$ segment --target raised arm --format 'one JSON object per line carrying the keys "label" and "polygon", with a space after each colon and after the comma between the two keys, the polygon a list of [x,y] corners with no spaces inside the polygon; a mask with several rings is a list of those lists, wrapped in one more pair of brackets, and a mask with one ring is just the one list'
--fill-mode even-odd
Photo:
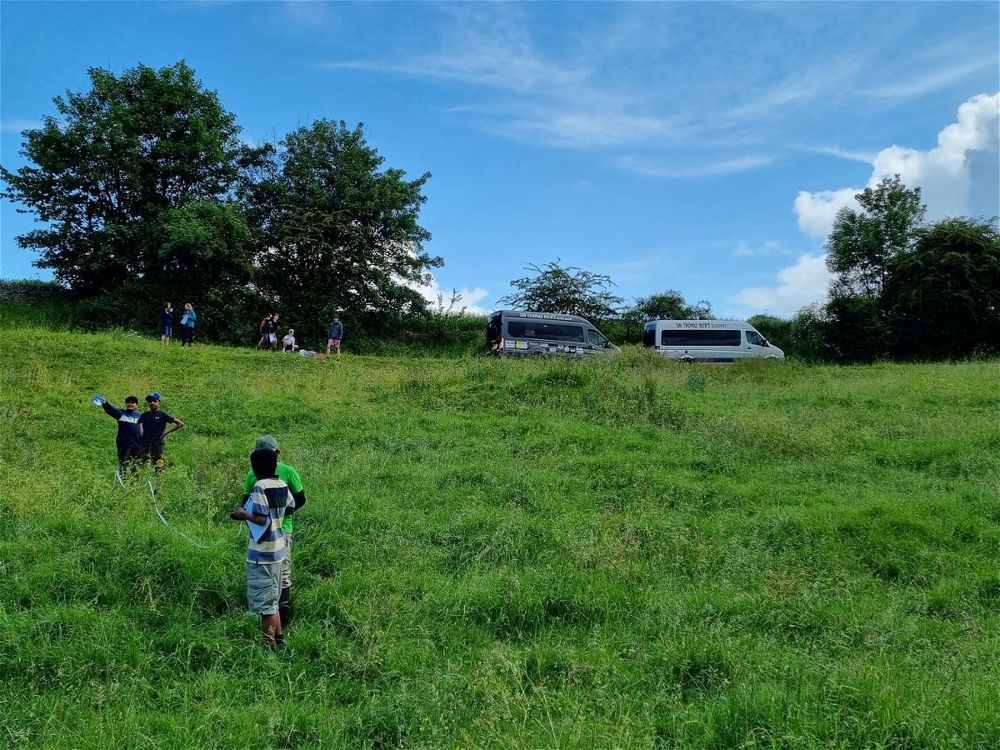
{"label": "raised arm", "polygon": [[103,410],[110,416],[117,420],[122,416],[123,412],[110,404],[107,400],[102,400],[101,405]]}

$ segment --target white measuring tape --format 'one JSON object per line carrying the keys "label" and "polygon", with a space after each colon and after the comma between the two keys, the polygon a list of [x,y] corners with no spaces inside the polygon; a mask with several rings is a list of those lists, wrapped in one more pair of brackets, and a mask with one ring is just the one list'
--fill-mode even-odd
{"label": "white measuring tape", "polygon": [[[167,527],[193,545],[201,549],[206,549],[215,547],[225,543],[224,541],[219,541],[209,545],[203,544],[193,539],[169,523],[166,516],[158,506],[156,498],[156,491],[151,481],[146,479],[146,484],[152,498],[155,512],[160,521]],[[120,471],[115,471],[115,478],[122,487],[127,489],[123,478]]]}

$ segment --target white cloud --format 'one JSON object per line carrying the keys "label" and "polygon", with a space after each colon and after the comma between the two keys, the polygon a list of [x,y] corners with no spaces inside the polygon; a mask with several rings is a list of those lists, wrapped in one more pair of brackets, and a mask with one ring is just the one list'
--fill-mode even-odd
{"label": "white cloud", "polygon": [[[997,200],[1000,195],[1000,93],[978,95],[959,105],[957,121],[940,130],[937,146],[927,151],[893,145],[879,152],[872,162],[873,170],[867,184],[872,187],[882,179],[898,173],[907,186],[921,188],[929,219],[958,215],[996,214],[998,210]],[[817,192],[801,191],[793,202],[800,228],[809,235],[824,238],[828,233],[839,208],[857,206],[853,196],[862,188],[843,188]]]}
{"label": "white cloud", "polygon": [[826,237],[829,233],[836,215],[839,210],[846,207],[857,208],[857,203],[854,196],[861,188],[845,188],[840,190],[811,192],[807,191],[800,191],[794,201],[794,206],[800,229],[808,235],[818,237]]}
{"label": "white cloud", "polygon": [[[490,311],[477,304],[489,296],[489,291],[477,286],[472,289],[465,287],[456,290],[462,299],[455,304],[453,312],[458,312],[462,310],[469,314],[484,315]],[[414,282],[402,282],[407,286],[416,290],[436,309],[439,302],[439,294],[446,311],[449,305],[453,290],[452,288],[442,288],[432,274],[428,274],[431,280],[429,285],[421,285]]]}
{"label": "white cloud", "polygon": [[783,268],[777,275],[777,286],[744,288],[735,296],[734,301],[742,304],[754,312],[788,317],[809,303],[825,300],[832,276],[826,266],[825,255],[803,254],[794,265]]}

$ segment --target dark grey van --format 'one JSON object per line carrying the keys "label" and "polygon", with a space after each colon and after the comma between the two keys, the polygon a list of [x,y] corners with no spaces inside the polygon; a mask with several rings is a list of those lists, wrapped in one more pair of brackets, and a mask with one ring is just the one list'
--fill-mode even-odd
{"label": "dark grey van", "polygon": [[551,313],[502,310],[489,315],[486,339],[486,353],[501,356],[557,355],[576,356],[612,351],[617,349],[596,327],[584,318],[573,315]]}

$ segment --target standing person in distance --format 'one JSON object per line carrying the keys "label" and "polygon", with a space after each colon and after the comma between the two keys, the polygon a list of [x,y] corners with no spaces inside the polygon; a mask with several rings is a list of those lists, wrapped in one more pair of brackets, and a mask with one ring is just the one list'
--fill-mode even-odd
{"label": "standing person in distance", "polygon": [[269,347],[277,351],[277,330],[279,317],[279,313],[272,313],[270,322],[268,328],[268,337]]}
{"label": "standing person in distance", "polygon": [[[155,480],[155,490],[159,491],[162,471],[165,465],[164,454],[164,437],[183,428],[185,423],[160,409],[161,395],[157,392],[151,392],[145,399],[149,410],[142,413],[139,419],[139,424],[142,429],[143,450],[141,455],[142,459],[153,463]],[[170,430],[165,429],[168,424],[174,425]]]}
{"label": "standing person in distance", "polygon": [[276,475],[277,457],[274,450],[260,449],[249,455],[255,483],[244,506],[237,506],[229,516],[234,520],[256,524],[258,529],[250,527],[247,555],[247,597],[250,612],[260,615],[262,632],[267,646],[280,647],[284,645],[283,629],[279,613],[280,584],[283,564],[288,554],[282,523],[295,509],[295,502],[286,483]]}
{"label": "standing person in distance", "polygon": [[270,344],[269,337],[269,332],[272,318],[272,314],[268,313],[262,320],[259,327],[260,337],[257,346],[258,350],[269,348]]}
{"label": "standing person in distance", "polygon": [[[256,439],[255,451],[266,450],[273,451],[277,459],[276,473],[279,478],[286,483],[294,499],[296,512],[306,505],[306,497],[300,476],[296,469],[280,460],[281,454],[276,439],[270,435],[262,435]],[[282,629],[286,629],[291,619],[290,594],[292,559],[293,521],[291,515],[285,515],[282,527],[284,533],[287,552],[281,571],[281,587],[278,608]],[[249,499],[257,479],[252,469],[245,477],[244,490],[244,504]]]}
{"label": "standing person in distance", "polygon": [[331,354],[331,348],[335,348],[336,352],[336,360],[340,360],[341,343],[344,333],[344,327],[338,316],[334,315],[332,320],[329,325],[328,333],[327,356]]}
{"label": "standing person in distance", "polygon": [[186,343],[190,348],[193,339],[197,315],[193,307],[192,303],[189,302],[184,304],[184,312],[180,321],[180,334],[182,348]]}
{"label": "standing person in distance", "polygon": [[170,302],[165,302],[160,311],[161,321],[161,344],[169,345],[171,340],[174,320],[174,312]]}
{"label": "standing person in distance", "polygon": [[125,407],[123,411],[111,405],[106,399],[100,398],[100,404],[105,412],[117,421],[118,427],[116,438],[116,446],[119,464],[119,476],[123,481],[126,474],[134,471],[143,447],[142,432],[143,428],[140,422],[139,401],[136,396],[128,396],[125,400]]}
{"label": "standing person in distance", "polygon": [[271,313],[268,313],[260,323],[259,332],[260,330],[260,339],[257,343],[257,349],[267,349],[267,326],[271,321]]}

